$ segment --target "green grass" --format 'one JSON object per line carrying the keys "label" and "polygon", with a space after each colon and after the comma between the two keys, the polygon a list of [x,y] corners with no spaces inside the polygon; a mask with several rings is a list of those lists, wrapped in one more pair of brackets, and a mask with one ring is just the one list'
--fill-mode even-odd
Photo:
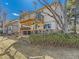
{"label": "green grass", "polygon": [[57,33],[54,33],[50,34],[46,34],[42,35],[44,34],[39,35],[41,34],[31,35],[29,38],[29,39],[31,42],[31,44],[43,46],[48,46],[61,47],[74,47],[79,48],[79,35],[77,34],[71,34]]}

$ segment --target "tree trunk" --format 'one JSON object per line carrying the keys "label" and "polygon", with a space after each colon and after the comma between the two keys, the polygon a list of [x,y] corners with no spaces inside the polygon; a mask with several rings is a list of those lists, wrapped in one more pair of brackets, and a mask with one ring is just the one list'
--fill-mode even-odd
{"label": "tree trunk", "polygon": [[65,0],[64,11],[64,30],[63,28],[64,32],[64,33],[68,33],[68,25],[67,18],[68,20],[67,13],[67,0]]}
{"label": "tree trunk", "polygon": [[[76,16],[75,14],[74,25],[74,34],[78,33],[76,31]],[[76,10],[75,11],[76,13]]]}

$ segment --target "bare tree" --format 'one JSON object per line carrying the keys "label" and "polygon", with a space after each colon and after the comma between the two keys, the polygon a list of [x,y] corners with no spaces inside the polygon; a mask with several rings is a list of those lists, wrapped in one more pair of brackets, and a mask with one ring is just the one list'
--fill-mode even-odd
{"label": "bare tree", "polygon": [[[51,5],[55,5],[55,9],[51,7],[53,6],[50,5],[50,3],[49,3],[45,0],[38,0],[40,4],[44,5],[51,13],[51,14],[44,12],[42,13],[46,14],[51,17],[55,19],[56,22],[62,30],[64,33],[66,28],[65,27],[65,22],[62,21],[64,20],[62,20],[60,15],[54,10],[56,10],[58,5],[60,6],[61,11],[62,11],[64,15],[65,13],[65,10],[59,0],[57,1],[59,2],[53,2],[53,4]],[[67,19],[65,19],[66,17],[65,18],[65,14],[64,16],[63,14],[64,18],[66,21]]]}

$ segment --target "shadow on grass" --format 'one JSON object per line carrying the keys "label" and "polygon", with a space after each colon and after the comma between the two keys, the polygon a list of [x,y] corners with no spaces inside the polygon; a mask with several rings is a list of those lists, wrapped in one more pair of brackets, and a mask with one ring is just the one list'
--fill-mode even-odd
{"label": "shadow on grass", "polygon": [[0,54],[0,56],[4,56],[5,55],[9,56],[10,59],[15,59],[14,56],[16,55],[17,51],[13,54],[15,55],[11,55],[11,53],[9,52],[11,52],[10,48],[17,43],[14,43],[12,44],[4,50],[4,52]]}
{"label": "shadow on grass", "polygon": [[[4,56],[5,55],[9,56],[10,59],[15,59],[15,57],[13,56],[15,56],[17,52],[19,52],[24,56],[27,58],[30,56],[41,56],[42,55],[41,50],[40,50],[37,48],[32,47],[29,43],[28,40],[24,40],[27,38],[23,38],[23,37],[17,40],[17,41],[6,48],[0,55],[0,56]],[[11,47],[15,48],[16,50],[16,51],[12,56],[11,53]],[[12,40],[14,40],[13,38]],[[9,37],[9,39],[10,39],[10,38]]]}

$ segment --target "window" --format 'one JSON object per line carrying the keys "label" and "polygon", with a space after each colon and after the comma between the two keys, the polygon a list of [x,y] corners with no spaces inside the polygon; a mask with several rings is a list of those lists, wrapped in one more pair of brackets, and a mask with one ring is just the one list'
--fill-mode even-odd
{"label": "window", "polygon": [[52,25],[48,24],[48,28],[51,28],[51,26]]}
{"label": "window", "polygon": [[61,15],[61,20],[63,18]]}
{"label": "window", "polygon": [[46,29],[51,28],[51,24],[45,24],[44,28]]}
{"label": "window", "polygon": [[36,18],[39,20],[43,20],[44,16],[40,13],[42,12],[38,13],[37,14]]}

